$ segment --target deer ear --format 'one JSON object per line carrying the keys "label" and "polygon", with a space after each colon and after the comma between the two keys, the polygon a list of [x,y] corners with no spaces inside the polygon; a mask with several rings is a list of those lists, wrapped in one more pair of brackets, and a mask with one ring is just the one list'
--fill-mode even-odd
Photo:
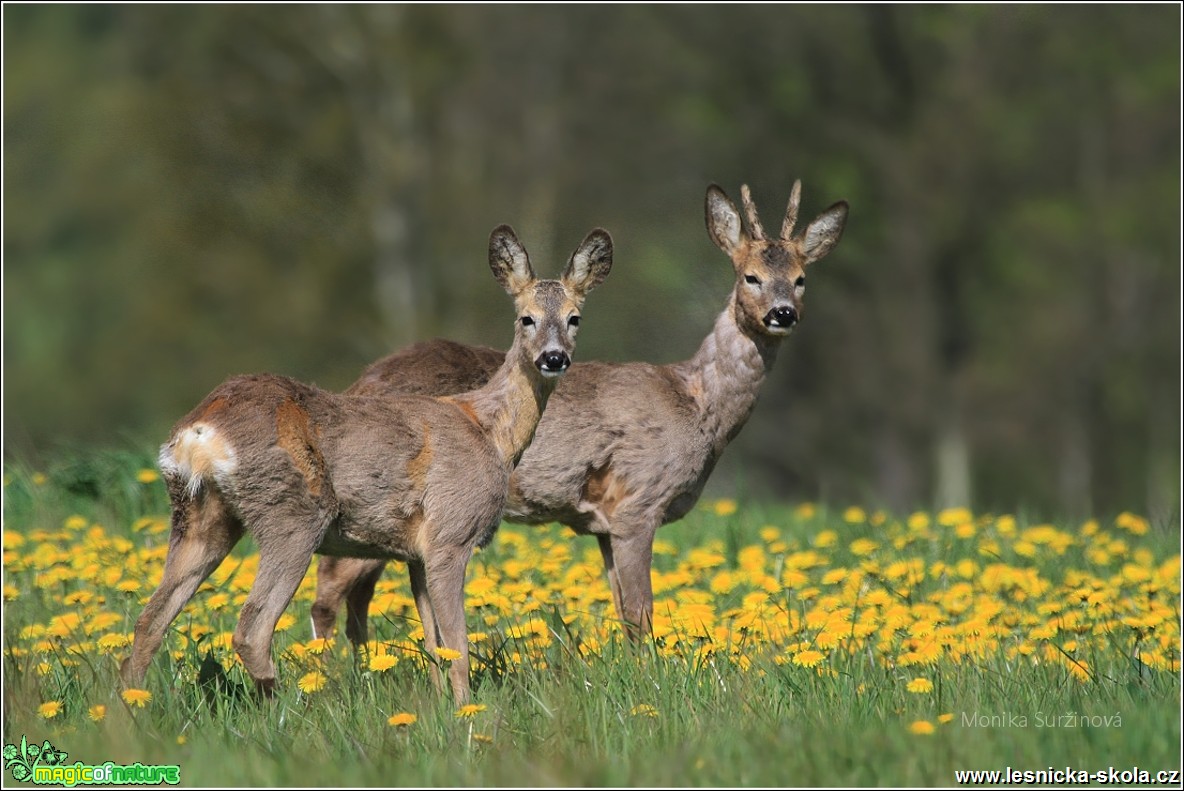
{"label": "deer ear", "polygon": [[495,278],[510,295],[515,296],[534,282],[535,277],[526,251],[513,230],[509,225],[500,225],[491,234],[489,245],[489,263]]}
{"label": "deer ear", "polygon": [[807,265],[826,256],[838,242],[842,234],[848,214],[848,205],[846,201],[840,201],[829,208],[812,221],[802,235],[803,249]]}
{"label": "deer ear", "polygon": [[735,206],[719,186],[713,184],[707,188],[705,211],[706,227],[714,243],[730,257],[739,246],[741,241],[742,227],[740,215]]}
{"label": "deer ear", "polygon": [[613,244],[610,234],[602,228],[597,228],[589,233],[572,255],[562,277],[564,284],[583,297],[601,283],[610,272],[613,260]]}

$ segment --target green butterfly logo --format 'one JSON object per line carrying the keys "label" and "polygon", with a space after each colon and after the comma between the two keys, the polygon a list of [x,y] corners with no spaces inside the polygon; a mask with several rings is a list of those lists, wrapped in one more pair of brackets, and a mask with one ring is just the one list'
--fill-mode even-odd
{"label": "green butterfly logo", "polygon": [[19,781],[27,781],[33,777],[33,770],[38,766],[44,766],[51,767],[63,765],[67,756],[66,752],[57,749],[47,739],[39,746],[35,743],[29,744],[23,735],[19,747],[15,744],[4,744],[3,753],[5,768],[10,771],[14,780]]}

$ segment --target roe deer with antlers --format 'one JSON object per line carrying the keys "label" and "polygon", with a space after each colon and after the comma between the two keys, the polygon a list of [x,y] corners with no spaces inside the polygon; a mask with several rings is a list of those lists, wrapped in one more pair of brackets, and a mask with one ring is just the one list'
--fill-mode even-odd
{"label": "roe deer with antlers", "polygon": [[[795,182],[779,237],[766,237],[746,184],[740,191],[748,222],[747,233],[734,203],[714,184],[706,193],[706,226],[713,241],[731,258],[736,274],[735,288],[712,330],[691,360],[667,365],[586,362],[575,364],[559,385],[532,443],[511,479],[506,515],[508,521],[537,524],[557,521],[598,539],[617,613],[634,639],[650,631],[653,607],[650,571],[654,538],[658,527],[681,518],[694,506],[720,454],[746,423],[781,342],[802,316],[806,268],[829,253],[839,241],[849,211],[846,201],[833,204],[797,235],[793,233],[800,201],[800,182]],[[372,364],[346,393],[379,395],[403,392],[443,393],[475,386],[500,365],[501,351],[437,340],[417,344]],[[331,635],[342,599],[347,601],[347,637],[356,644],[367,641],[367,609],[384,562],[357,558],[321,558],[313,620],[317,636]]]}
{"label": "roe deer with antlers", "polygon": [[568,369],[584,298],[607,276],[612,264],[612,239],[601,228],[591,232],[571,257],[561,280],[537,280],[526,252],[511,228],[502,225],[491,234],[489,263],[497,280],[513,298],[517,314],[513,345],[482,387],[444,398],[410,395],[375,397],[343,396],[275,375],[238,376],[223,383],[175,426],[159,457],[172,502],[172,526],[163,579],[136,624],[132,652],[120,669],[125,684],[138,686],[171,621],[247,530],[259,542],[259,568],[233,637],[234,647],[260,690],[269,695],[276,681],[270,652],[275,626],[303,578],[314,553],[406,561],[429,653],[443,646],[461,653],[448,670],[455,699],[469,698],[469,660],[463,590],[466,567],[474,548],[488,542],[501,519],[511,471],[530,442],[558,377]]}

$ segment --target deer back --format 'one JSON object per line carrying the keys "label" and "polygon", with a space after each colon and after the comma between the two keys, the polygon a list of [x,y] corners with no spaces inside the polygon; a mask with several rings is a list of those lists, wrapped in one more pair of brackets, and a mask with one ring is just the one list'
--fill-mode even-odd
{"label": "deer back", "polygon": [[416,394],[434,396],[454,395],[484,386],[504,362],[505,352],[483,346],[471,346],[444,339],[435,339],[416,343],[389,355],[368,366],[359,379],[344,392],[348,395],[369,395],[386,396],[398,394]]}

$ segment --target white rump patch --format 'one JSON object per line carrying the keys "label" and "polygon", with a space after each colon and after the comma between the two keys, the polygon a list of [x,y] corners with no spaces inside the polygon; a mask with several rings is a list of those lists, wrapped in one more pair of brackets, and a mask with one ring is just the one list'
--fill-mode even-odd
{"label": "white rump patch", "polygon": [[160,467],[164,475],[184,480],[187,495],[192,498],[198,494],[205,480],[212,477],[216,483],[226,483],[237,466],[236,455],[233,448],[209,423],[197,423],[184,429],[169,443],[162,446],[159,458]]}

